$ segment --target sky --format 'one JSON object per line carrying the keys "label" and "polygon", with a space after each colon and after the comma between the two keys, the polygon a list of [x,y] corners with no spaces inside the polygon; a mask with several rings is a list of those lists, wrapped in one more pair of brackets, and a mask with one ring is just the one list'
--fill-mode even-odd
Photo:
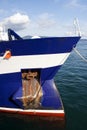
{"label": "sky", "polygon": [[[74,19],[77,19],[79,24],[82,37],[87,37],[87,0],[0,0],[0,27],[4,27],[6,29],[10,28],[17,32],[18,34],[22,36],[31,35],[36,35],[43,36],[41,35],[48,36],[57,36],[74,35],[75,33],[75,26]],[[78,31],[78,28],[77,29]]]}

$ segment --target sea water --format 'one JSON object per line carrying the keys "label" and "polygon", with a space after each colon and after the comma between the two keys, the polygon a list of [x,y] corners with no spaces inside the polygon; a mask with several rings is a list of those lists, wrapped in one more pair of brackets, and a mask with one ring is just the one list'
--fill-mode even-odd
{"label": "sea water", "polygon": [[[63,102],[65,110],[66,116],[66,130],[87,130],[87,62],[83,61],[76,53],[76,52],[73,51],[66,62],[57,74],[55,78],[56,83],[60,92]],[[87,40],[80,40],[76,48],[87,60]]]}
{"label": "sea water", "polygon": [[[63,103],[65,111],[65,125],[64,130],[87,130],[87,62],[84,61],[73,51],[65,63],[56,75],[55,78],[55,82],[58,89],[60,93]],[[26,130],[39,130],[41,127],[41,130],[44,130],[44,128],[42,128],[40,122],[38,126],[34,125],[36,124],[29,123],[26,119],[27,118],[22,119],[15,117],[13,118],[12,116],[8,115],[8,116],[0,114],[0,130],[19,130],[17,129]],[[82,55],[87,59],[87,40],[80,40],[76,48],[77,48]],[[53,130],[60,130],[60,128],[56,127],[57,128]],[[50,130],[48,124],[47,130]]]}

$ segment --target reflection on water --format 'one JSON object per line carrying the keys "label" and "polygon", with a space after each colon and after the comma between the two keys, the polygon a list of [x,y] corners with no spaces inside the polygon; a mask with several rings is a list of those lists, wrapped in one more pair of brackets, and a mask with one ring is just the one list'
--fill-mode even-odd
{"label": "reflection on water", "polygon": [[36,117],[31,117],[22,115],[18,116],[17,114],[13,115],[15,114],[4,114],[0,113],[0,129],[3,130],[9,129],[10,130],[20,129],[23,130],[57,130],[55,129],[60,130],[64,130],[65,126],[65,119],[61,118],[53,118],[55,119],[49,118],[51,117],[44,119],[43,117],[39,118],[41,117],[38,117],[34,118]]}

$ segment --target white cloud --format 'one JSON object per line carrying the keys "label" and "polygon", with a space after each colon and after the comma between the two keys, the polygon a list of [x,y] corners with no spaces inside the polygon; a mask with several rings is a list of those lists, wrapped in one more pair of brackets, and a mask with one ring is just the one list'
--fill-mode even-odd
{"label": "white cloud", "polygon": [[[29,16],[25,15],[21,13],[16,13],[11,16],[6,18],[1,22],[0,21],[0,25],[5,27],[5,29],[11,28],[12,29],[15,31],[20,31],[20,34],[21,32],[23,36],[23,34],[26,35],[26,33],[31,34],[29,35],[33,34],[37,34],[38,33],[40,35],[44,35],[44,33],[47,33],[48,36],[50,32],[51,33],[53,32],[50,30],[54,30],[53,29],[56,24],[56,20],[55,20],[53,15],[48,13],[44,13],[38,16],[35,16],[35,18],[30,20]],[[22,31],[20,30],[25,29]]]}
{"label": "white cloud", "polygon": [[66,35],[66,32],[69,31],[70,32],[71,31],[72,32],[73,31],[72,26],[73,25],[69,25],[63,26],[65,25],[65,21],[64,23],[59,20],[60,19],[55,18],[53,14],[45,13],[41,14],[40,15],[35,17],[36,18],[32,20],[29,27],[28,28],[28,34],[33,35],[37,35],[42,36],[40,35],[47,36],[61,36],[62,34],[62,36]]}
{"label": "white cloud", "polygon": [[72,1],[69,0],[65,5],[65,6],[75,8],[79,8],[84,10],[87,9],[87,5],[83,3],[82,4],[80,0],[70,0]]}
{"label": "white cloud", "polygon": [[55,34],[56,27],[54,26],[57,26],[57,22],[55,18],[54,19],[54,15],[47,13],[43,13],[39,15],[34,17],[34,19],[32,19],[29,27],[28,28],[28,33],[31,35],[37,35],[42,36],[40,35],[46,36],[53,35],[54,34],[55,36],[54,32]]}
{"label": "white cloud", "polygon": [[7,20],[13,24],[21,24],[19,23],[24,24],[26,24],[24,23],[29,22],[29,19],[27,15],[22,15],[19,13],[17,13],[15,14],[7,19]]}
{"label": "white cloud", "polygon": [[41,14],[38,18],[38,19],[37,23],[39,27],[44,29],[45,28],[49,28],[50,27],[51,28],[55,23],[56,25],[56,22],[52,15],[47,13],[45,13]]}
{"label": "white cloud", "polygon": [[17,13],[13,15],[4,19],[1,23],[0,21],[0,24],[6,28],[6,29],[11,28],[17,30],[15,31],[20,30],[26,28],[27,26],[30,22],[30,20],[28,16],[23,14]]}

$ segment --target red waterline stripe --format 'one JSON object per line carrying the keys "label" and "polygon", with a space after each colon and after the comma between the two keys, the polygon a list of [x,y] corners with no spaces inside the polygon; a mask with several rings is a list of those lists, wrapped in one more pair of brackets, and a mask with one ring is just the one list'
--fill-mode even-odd
{"label": "red waterline stripe", "polygon": [[25,115],[31,115],[40,116],[51,117],[49,116],[58,117],[64,117],[65,115],[65,113],[51,113],[39,112],[22,112],[20,111],[17,113]]}
{"label": "red waterline stripe", "polygon": [[51,116],[54,117],[64,117],[65,115],[65,113],[51,113],[47,112],[49,113],[45,112],[31,112],[25,111],[21,111],[7,110],[0,110],[0,112],[9,113],[15,114],[26,115],[38,116],[51,117]]}

